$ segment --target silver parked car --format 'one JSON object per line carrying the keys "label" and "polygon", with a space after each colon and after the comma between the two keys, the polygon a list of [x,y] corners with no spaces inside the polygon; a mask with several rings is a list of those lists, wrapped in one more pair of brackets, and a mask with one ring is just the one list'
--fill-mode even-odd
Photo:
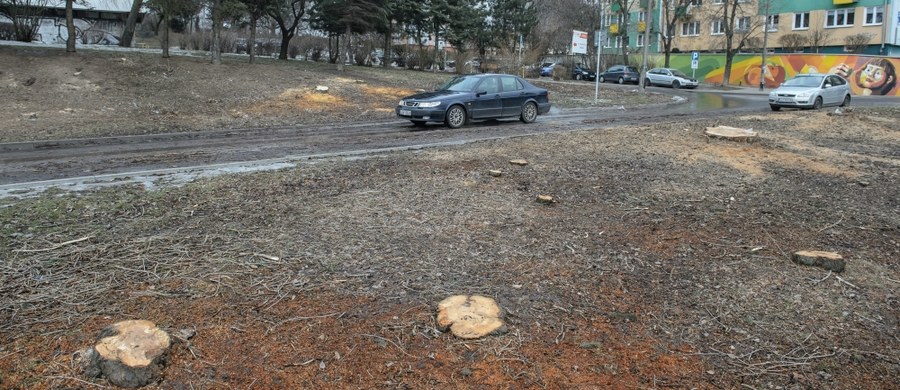
{"label": "silver parked car", "polygon": [[843,107],[850,104],[851,92],[847,80],[835,74],[800,74],[785,82],[770,93],[768,98],[770,106],[773,111],[778,111],[783,107],[808,108],[816,109],[830,105],[839,105]]}
{"label": "silver parked car", "polygon": [[645,79],[645,86],[657,85],[658,86],[670,86],[675,89],[682,88],[696,88],[699,84],[697,80],[688,76],[679,70],[672,68],[653,68],[647,72]]}

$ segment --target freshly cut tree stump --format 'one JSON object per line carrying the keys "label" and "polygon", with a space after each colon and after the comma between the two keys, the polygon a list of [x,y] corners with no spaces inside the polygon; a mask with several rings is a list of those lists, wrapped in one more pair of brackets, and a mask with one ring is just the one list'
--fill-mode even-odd
{"label": "freshly cut tree stump", "polygon": [[437,322],[440,330],[445,332],[449,329],[457,337],[465,339],[476,339],[490,334],[501,333],[506,329],[504,323],[500,318],[501,310],[493,299],[476,295],[471,296],[457,295],[445,299],[439,303],[438,308]]}
{"label": "freshly cut tree stump", "polygon": [[721,138],[735,141],[752,142],[757,137],[757,133],[750,129],[737,128],[728,126],[719,126],[715,127],[707,127],[705,133],[708,138]]}
{"label": "freshly cut tree stump", "polygon": [[840,273],[844,271],[845,267],[845,262],[840,254],[832,252],[816,251],[798,251],[793,254],[792,259],[794,262],[799,264],[818,267]]}
{"label": "freshly cut tree stump", "polygon": [[158,379],[167,360],[169,348],[171,344],[169,335],[150,321],[140,320],[129,320],[114,324],[103,329],[98,337],[98,341],[92,351],[86,374],[94,376],[101,374],[108,378],[113,384],[122,387],[137,388],[154,382]]}

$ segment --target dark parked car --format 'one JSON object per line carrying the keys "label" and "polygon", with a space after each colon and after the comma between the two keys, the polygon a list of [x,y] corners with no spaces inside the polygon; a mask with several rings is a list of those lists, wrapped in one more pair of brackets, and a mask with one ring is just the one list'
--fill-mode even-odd
{"label": "dark parked car", "polygon": [[552,76],[553,71],[554,67],[558,64],[550,62],[549,62],[545,62],[540,65],[540,76]]}
{"label": "dark parked car", "polygon": [[435,91],[421,93],[403,98],[394,111],[401,118],[407,119],[417,126],[421,126],[428,122],[442,122],[451,128],[457,128],[472,120],[480,120],[506,118],[517,118],[526,123],[534,122],[538,115],[547,113],[550,109],[549,95],[546,89],[536,87],[518,76],[495,74],[474,74],[454,77]]}
{"label": "dark parked car", "polygon": [[596,78],[596,73],[588,68],[584,67],[580,64],[576,64],[573,70],[572,74],[572,78],[576,80],[583,80],[594,81]]}
{"label": "dark parked car", "polygon": [[616,82],[622,84],[626,83],[639,84],[640,76],[638,70],[634,67],[623,65],[615,65],[610,67],[599,75],[599,81],[602,82],[609,82],[607,81]]}

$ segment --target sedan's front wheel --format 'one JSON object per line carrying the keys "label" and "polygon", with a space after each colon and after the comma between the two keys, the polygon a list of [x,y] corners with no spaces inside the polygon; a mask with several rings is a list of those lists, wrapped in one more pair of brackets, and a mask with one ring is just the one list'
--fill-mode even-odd
{"label": "sedan's front wheel", "polygon": [[521,115],[520,120],[525,123],[534,123],[538,115],[538,112],[536,104],[532,102],[528,102],[523,106]]}
{"label": "sedan's front wheel", "polygon": [[624,84],[624,79],[621,77],[619,77],[618,82],[618,84]]}
{"label": "sedan's front wheel", "polygon": [[581,74],[577,74],[575,78],[575,79],[580,81],[581,79],[582,81],[582,76]]}
{"label": "sedan's front wheel", "polygon": [[842,107],[846,107],[850,105],[851,98],[850,95],[845,95],[844,99],[841,104],[840,106]]}
{"label": "sedan's front wheel", "polygon": [[821,97],[817,97],[812,107],[813,109],[817,110],[821,108],[822,108],[823,103],[823,99]]}
{"label": "sedan's front wheel", "polygon": [[605,82],[605,78],[603,76],[599,76],[599,82],[601,83]]}
{"label": "sedan's front wheel", "polygon": [[771,110],[774,111],[779,111],[781,110],[781,106],[774,105],[770,105]]}
{"label": "sedan's front wheel", "polygon": [[447,110],[445,121],[446,125],[451,128],[458,128],[462,126],[466,121],[466,115],[465,111],[462,107],[458,105],[454,105]]}
{"label": "sedan's front wheel", "polygon": [[672,84],[672,88],[675,89],[679,89],[681,86],[680,82],[677,80],[673,80]]}

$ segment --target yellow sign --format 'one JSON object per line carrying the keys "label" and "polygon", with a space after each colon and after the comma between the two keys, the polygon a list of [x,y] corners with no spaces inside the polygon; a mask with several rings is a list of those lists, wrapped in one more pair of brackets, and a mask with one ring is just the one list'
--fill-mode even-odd
{"label": "yellow sign", "polygon": [[612,34],[618,34],[619,30],[619,25],[615,23],[609,26],[609,32]]}
{"label": "yellow sign", "polygon": [[643,21],[639,21],[637,28],[637,31],[640,32],[644,32],[646,29],[646,23]]}
{"label": "yellow sign", "polygon": [[833,0],[833,4],[836,5],[843,5],[855,3],[858,0]]}

